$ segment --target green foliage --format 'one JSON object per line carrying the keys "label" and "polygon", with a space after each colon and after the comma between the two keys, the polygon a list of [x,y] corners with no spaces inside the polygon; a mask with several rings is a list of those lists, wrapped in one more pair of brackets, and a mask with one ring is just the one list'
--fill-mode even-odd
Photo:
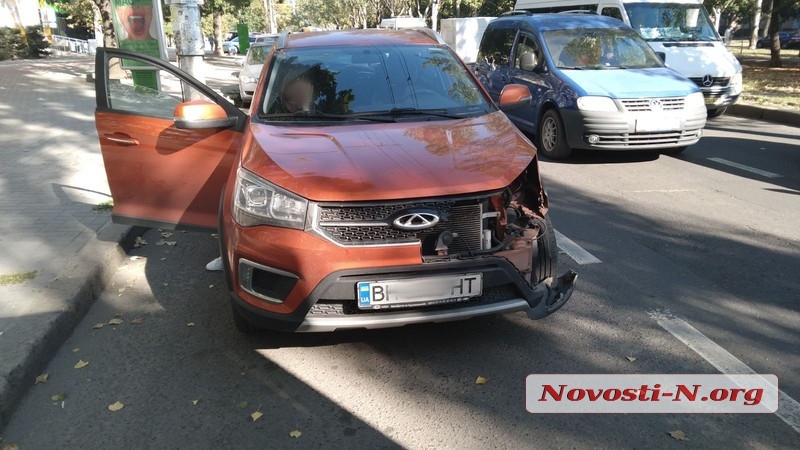
{"label": "green foliage", "polygon": [[0,28],[0,60],[4,60],[26,58],[37,58],[47,56],[49,52],[50,43],[45,39],[40,26],[35,26],[25,28],[25,34],[22,34],[18,28]]}
{"label": "green foliage", "polygon": [[98,8],[92,0],[55,0],[50,2],[59,12],[67,14],[66,21],[72,26],[83,27],[93,31],[94,25],[95,10]]}

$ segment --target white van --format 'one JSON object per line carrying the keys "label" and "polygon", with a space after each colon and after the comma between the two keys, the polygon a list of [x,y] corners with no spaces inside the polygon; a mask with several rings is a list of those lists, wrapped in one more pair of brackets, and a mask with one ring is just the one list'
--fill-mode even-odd
{"label": "white van", "polygon": [[395,17],[382,19],[378,27],[379,28],[393,29],[416,28],[426,28],[427,26],[424,18],[409,16],[399,16]]}
{"label": "white van", "polygon": [[727,107],[735,103],[742,91],[742,68],[738,61],[728,50],[712,24],[701,1],[697,0],[518,0],[514,9],[538,13],[573,11],[585,11],[613,17],[623,21],[637,31],[665,61],[666,65],[694,81],[703,92],[709,117],[715,117],[723,114]]}

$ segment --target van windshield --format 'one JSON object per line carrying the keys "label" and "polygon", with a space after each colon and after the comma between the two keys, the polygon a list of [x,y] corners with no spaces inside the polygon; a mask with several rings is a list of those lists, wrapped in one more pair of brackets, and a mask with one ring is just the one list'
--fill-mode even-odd
{"label": "van windshield", "polygon": [[546,46],[552,60],[559,69],[589,69],[593,70],[605,69],[651,68],[664,66],[662,62],[649,46],[635,33],[628,29],[604,28],[590,29],[551,30],[543,33]]}
{"label": "van windshield", "polygon": [[649,41],[719,41],[720,37],[713,27],[705,9],[702,4],[650,3],[626,3],[625,6],[631,26],[636,31],[645,39]]}
{"label": "van windshield", "polygon": [[389,115],[388,121],[401,114],[412,120],[425,111],[436,117],[467,117],[485,114],[494,110],[465,68],[451,50],[444,46],[402,45],[398,46],[350,46],[288,49],[277,53],[271,65],[259,117],[268,120],[311,120],[327,118],[345,119],[357,117],[364,120],[373,115]]}

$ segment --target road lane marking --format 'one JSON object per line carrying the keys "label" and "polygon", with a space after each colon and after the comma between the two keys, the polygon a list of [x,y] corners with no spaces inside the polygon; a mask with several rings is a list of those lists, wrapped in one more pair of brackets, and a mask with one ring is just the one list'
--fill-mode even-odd
{"label": "road lane marking", "polygon": [[559,230],[554,230],[555,232],[556,240],[558,248],[564,252],[580,265],[585,265],[599,263],[603,262],[558,231]]}
{"label": "road lane marking", "polygon": [[[707,361],[723,374],[757,374],[755,371],[683,320],[674,316],[668,311],[652,311],[648,314],[663,328]],[[783,421],[793,428],[796,432],[800,433],[800,404],[775,386],[775,390],[779,393],[779,409],[774,413]]]}
{"label": "road lane marking", "polygon": [[720,158],[713,157],[715,158],[708,158],[709,160],[732,167],[747,171],[769,178],[778,178],[783,176],[778,174],[777,174],[737,163],[733,162]]}

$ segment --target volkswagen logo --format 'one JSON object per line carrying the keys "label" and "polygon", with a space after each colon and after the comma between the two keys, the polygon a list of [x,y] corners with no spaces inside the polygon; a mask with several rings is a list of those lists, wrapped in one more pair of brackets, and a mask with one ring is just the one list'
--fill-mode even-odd
{"label": "volkswagen logo", "polygon": [[660,111],[664,108],[663,107],[661,100],[651,100],[650,103],[650,107],[651,111]]}
{"label": "volkswagen logo", "polygon": [[713,75],[706,75],[702,77],[702,85],[706,87],[709,87],[713,85],[714,79],[712,76]]}
{"label": "volkswagen logo", "polygon": [[441,219],[440,214],[438,211],[426,209],[414,209],[402,211],[392,220],[391,225],[397,229],[407,231],[416,231],[430,228],[439,223]]}

